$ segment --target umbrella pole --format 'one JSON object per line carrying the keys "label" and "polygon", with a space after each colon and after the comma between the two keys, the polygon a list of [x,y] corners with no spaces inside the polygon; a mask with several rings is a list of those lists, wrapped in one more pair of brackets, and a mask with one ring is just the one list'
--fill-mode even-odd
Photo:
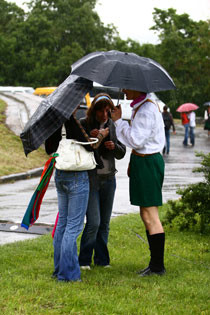
{"label": "umbrella pole", "polygon": [[121,88],[119,88],[118,96],[117,107],[119,105],[119,101],[121,90]]}

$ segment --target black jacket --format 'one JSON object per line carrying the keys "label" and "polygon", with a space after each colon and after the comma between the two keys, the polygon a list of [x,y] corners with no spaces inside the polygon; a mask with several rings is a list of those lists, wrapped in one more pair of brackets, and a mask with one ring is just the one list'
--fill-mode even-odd
{"label": "black jacket", "polygon": [[[125,155],[126,151],[126,147],[119,141],[118,140],[116,136],[115,126],[112,120],[109,118],[107,122],[104,127],[104,128],[108,127],[109,129],[109,134],[102,142],[100,146],[97,150],[95,150],[99,157],[100,158],[101,156],[105,159],[109,160],[110,170],[110,175],[114,175],[117,171],[115,167],[115,158],[118,159],[122,159]],[[79,120],[81,124],[86,131],[89,136],[90,136],[90,131],[94,129],[100,129],[100,124],[96,121],[95,121],[90,125],[88,125],[86,117]],[[115,149],[113,150],[107,150],[104,144],[105,141],[113,141],[115,145]],[[102,167],[98,167],[103,169],[103,164]]]}

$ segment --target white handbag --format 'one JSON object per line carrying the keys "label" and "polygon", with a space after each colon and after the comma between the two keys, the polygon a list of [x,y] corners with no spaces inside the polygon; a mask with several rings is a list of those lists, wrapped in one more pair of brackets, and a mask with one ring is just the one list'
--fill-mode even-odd
{"label": "white handbag", "polygon": [[55,164],[56,169],[68,171],[79,171],[90,170],[95,168],[97,163],[96,162],[94,157],[94,153],[92,151],[88,151],[82,146],[84,145],[88,145],[93,144],[98,142],[98,138],[90,138],[91,142],[80,142],[76,140],[72,139],[61,138],[63,139],[59,142],[59,146],[57,151],[55,152],[59,155],[56,158],[56,166]]}

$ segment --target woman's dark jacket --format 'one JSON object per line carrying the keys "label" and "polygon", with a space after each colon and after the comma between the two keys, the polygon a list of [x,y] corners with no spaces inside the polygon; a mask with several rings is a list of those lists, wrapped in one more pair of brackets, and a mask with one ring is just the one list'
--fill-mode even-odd
{"label": "woman's dark jacket", "polygon": [[[67,139],[74,139],[83,142],[87,142],[87,140],[81,130],[78,124],[74,118],[75,117],[71,116],[70,119],[65,122],[66,136]],[[47,154],[51,154],[57,151],[59,144],[59,143],[62,138],[62,127],[60,127],[57,131],[50,136],[45,142],[45,149]],[[92,147],[89,145],[85,145],[85,148],[89,151],[93,151]]]}
{"label": "woman's dark jacket", "polygon": [[[101,144],[97,150],[95,150],[98,154],[100,158],[101,156],[109,161],[110,171],[110,175],[113,176],[117,171],[115,167],[115,158],[117,159],[121,159],[125,156],[126,150],[126,146],[124,145],[119,141],[118,140],[116,135],[115,126],[112,120],[109,118],[107,122],[104,127],[105,128],[109,127],[109,135],[104,139],[103,140]],[[86,118],[79,119],[81,124],[89,136],[92,129],[100,129],[100,124],[96,121],[95,120],[92,124],[88,124],[88,123]],[[115,145],[115,146],[114,150],[108,150],[103,143],[107,141],[112,141]],[[98,168],[104,168],[102,167],[104,166],[100,167]]]}

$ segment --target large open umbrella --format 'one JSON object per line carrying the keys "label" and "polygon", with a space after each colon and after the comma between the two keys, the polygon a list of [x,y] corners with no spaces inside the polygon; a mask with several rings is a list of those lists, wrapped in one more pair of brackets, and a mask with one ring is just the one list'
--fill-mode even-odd
{"label": "large open umbrella", "polygon": [[172,79],[165,69],[157,62],[149,58],[139,56],[133,53],[122,52],[113,50],[114,51],[100,51],[89,54],[79,60],[72,65],[72,73],[84,78],[97,82],[105,86],[109,86],[130,89],[145,92],[153,92],[165,90],[176,89],[175,85]]}
{"label": "large open umbrella", "polygon": [[45,99],[41,103],[35,112],[29,120],[25,126],[23,131],[20,136],[23,144],[24,150],[26,155],[32,151],[35,150],[51,135],[68,119],[76,108],[80,103],[83,98],[92,87],[92,82],[86,79],[79,77],[75,75],[70,75],[56,90]]}
{"label": "large open umbrella", "polygon": [[185,103],[181,105],[177,108],[177,110],[175,111],[180,112],[189,112],[195,110],[197,110],[199,108],[196,104],[190,103]]}

